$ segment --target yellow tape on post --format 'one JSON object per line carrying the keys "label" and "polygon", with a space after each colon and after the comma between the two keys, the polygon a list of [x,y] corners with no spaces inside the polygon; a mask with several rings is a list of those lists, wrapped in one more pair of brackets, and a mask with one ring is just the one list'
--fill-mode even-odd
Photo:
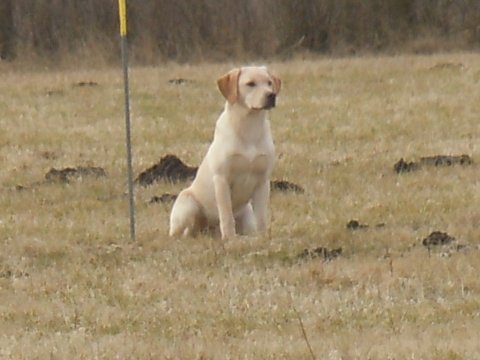
{"label": "yellow tape on post", "polygon": [[126,0],[119,0],[119,8],[120,28],[120,35],[124,38],[127,34],[127,17],[126,4]]}

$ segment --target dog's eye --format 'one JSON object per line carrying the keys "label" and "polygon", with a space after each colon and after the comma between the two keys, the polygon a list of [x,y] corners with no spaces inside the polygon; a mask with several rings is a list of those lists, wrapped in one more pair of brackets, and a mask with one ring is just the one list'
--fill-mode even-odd
{"label": "dog's eye", "polygon": [[247,82],[246,85],[249,87],[254,87],[256,85],[254,81],[249,81],[251,82]]}
{"label": "dog's eye", "polygon": [[272,86],[272,82],[270,79],[268,82],[268,86]]}

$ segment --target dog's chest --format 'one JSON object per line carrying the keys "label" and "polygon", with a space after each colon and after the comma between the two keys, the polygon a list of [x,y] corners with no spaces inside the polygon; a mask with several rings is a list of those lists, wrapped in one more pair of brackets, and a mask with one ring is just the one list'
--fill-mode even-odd
{"label": "dog's chest", "polygon": [[236,152],[230,156],[231,172],[234,177],[247,177],[251,176],[255,177],[263,175],[268,170],[272,157],[272,152],[268,151],[268,149],[261,148],[254,146],[245,147],[241,152]]}
{"label": "dog's chest", "polygon": [[268,176],[271,170],[271,166],[273,155],[253,149],[250,149],[239,154],[234,154],[231,158],[231,175],[230,179],[231,187],[232,205],[234,206],[243,204],[249,201],[255,190]]}

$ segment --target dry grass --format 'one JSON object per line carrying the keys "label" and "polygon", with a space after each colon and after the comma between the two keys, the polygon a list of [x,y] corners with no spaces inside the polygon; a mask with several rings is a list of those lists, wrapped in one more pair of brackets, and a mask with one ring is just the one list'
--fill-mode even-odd
{"label": "dry grass", "polygon": [[[273,194],[271,238],[238,238],[226,243],[226,253],[221,253],[218,240],[205,237],[172,241],[166,237],[169,205],[148,205],[151,196],[179,190],[183,185],[162,184],[137,189],[138,243],[131,244],[128,237],[122,82],[119,68],[101,71],[27,72],[3,67],[0,88],[0,156],[2,167],[0,174],[0,359],[128,359],[288,359],[311,358],[297,313],[317,359],[473,359],[479,357],[480,305],[479,257],[480,189],[478,166],[426,169],[405,175],[394,175],[393,164],[402,157],[412,160],[426,155],[467,153],[480,163],[480,86],[480,57],[472,53],[415,57],[298,60],[270,65],[285,81],[279,107],[272,114],[272,125],[279,155],[274,177],[291,180],[307,188],[304,195]],[[232,65],[172,66],[132,69],[134,167],[137,174],[167,153],[176,153],[189,164],[198,164],[211,139],[214,123],[223,102],[213,81]],[[39,183],[50,167],[100,165],[110,173],[106,180],[86,179],[68,184]],[[444,250],[427,251],[419,242],[433,230],[447,231],[469,248],[443,257]],[[343,246],[344,256],[330,262],[297,260],[296,255],[306,248]],[[371,225],[385,223],[384,227],[351,232],[344,225],[352,218]],[[184,85],[169,85],[166,80],[180,76],[194,81]],[[74,87],[79,81],[97,81],[99,86]],[[14,190],[17,184],[27,187],[22,191]]]}
{"label": "dry grass", "polygon": [[[478,0],[399,0],[393,1],[371,0],[313,0],[300,2],[296,0],[265,0],[252,2],[231,0],[176,0],[175,4],[161,0],[130,0],[128,4],[128,18],[132,59],[136,64],[150,65],[169,60],[184,62],[239,60],[276,57],[285,60],[299,51],[311,51],[318,54],[342,55],[382,53],[397,54],[406,52],[428,54],[444,51],[479,50],[480,41],[480,8]],[[116,64],[118,50],[118,19],[115,0],[61,0],[1,0],[0,5],[0,58],[30,63],[59,64],[77,63],[79,58],[93,65],[101,63]]]}

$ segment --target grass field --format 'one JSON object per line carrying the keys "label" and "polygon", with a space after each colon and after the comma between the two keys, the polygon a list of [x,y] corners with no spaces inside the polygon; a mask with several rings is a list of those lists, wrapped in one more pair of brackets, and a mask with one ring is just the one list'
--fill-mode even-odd
{"label": "grass field", "polygon": [[[0,206],[0,359],[311,359],[310,347],[316,359],[480,359],[480,171],[480,54],[452,54],[448,55],[296,60],[269,66],[284,81],[278,107],[270,114],[278,158],[273,178],[289,180],[305,187],[305,194],[273,193],[271,200],[271,228],[268,238],[240,237],[227,242],[223,253],[218,240],[205,235],[192,239],[173,240],[166,237],[170,204],[149,204],[150,197],[167,192],[176,193],[187,184],[159,184],[136,190],[138,242],[129,242],[122,81],[121,69],[28,71],[0,64]],[[131,70],[134,168],[136,174],[158,161],[163,154],[174,153],[190,165],[198,165],[208,146],[223,100],[215,86],[215,79],[231,68],[232,64],[185,66],[171,64],[155,68],[135,68]],[[402,157],[409,161],[437,154],[472,156],[473,166],[427,167],[410,173],[396,174],[392,166]],[[86,178],[65,184],[44,181],[45,172],[71,166],[100,166],[108,172],[107,178]],[[298,258],[302,250],[320,247],[344,249],[341,256],[331,261]],[[453,246],[440,246],[427,251],[421,240],[437,229],[457,238]],[[345,227],[352,218],[370,227],[351,231]],[[181,85],[167,83],[172,77],[192,80]]]}

